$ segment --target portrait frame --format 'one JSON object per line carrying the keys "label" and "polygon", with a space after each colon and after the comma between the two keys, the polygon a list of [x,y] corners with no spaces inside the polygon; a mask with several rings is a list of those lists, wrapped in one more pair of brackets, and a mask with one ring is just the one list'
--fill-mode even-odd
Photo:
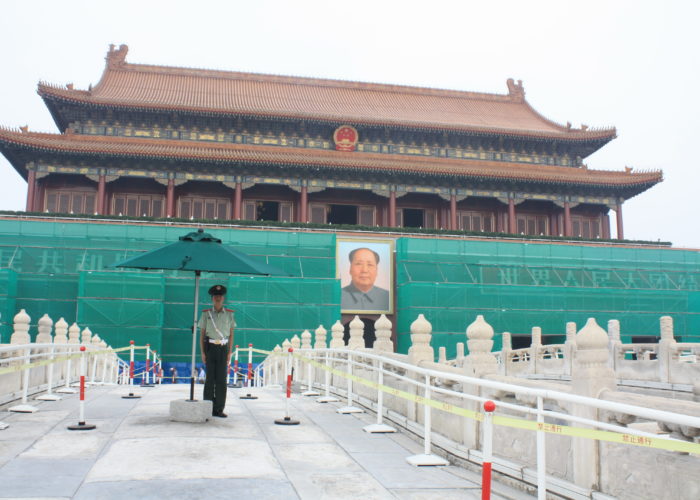
{"label": "portrait frame", "polygon": [[[336,278],[340,280],[341,294],[341,314],[392,314],[394,310],[394,258],[395,240],[391,239],[342,237],[336,239]],[[388,302],[385,307],[370,308],[358,306],[353,300],[356,294],[352,292],[348,294],[345,289],[352,284],[349,255],[352,251],[365,248],[375,252],[379,256],[376,278],[374,282],[375,294],[371,291],[369,295],[379,294],[381,303],[385,296],[384,291],[388,292]]]}

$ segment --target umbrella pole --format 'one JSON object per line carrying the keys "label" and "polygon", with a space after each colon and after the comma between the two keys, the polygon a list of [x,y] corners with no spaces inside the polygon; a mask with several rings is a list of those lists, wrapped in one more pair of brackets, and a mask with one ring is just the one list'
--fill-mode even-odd
{"label": "umbrella pole", "polygon": [[194,401],[195,369],[195,364],[196,342],[198,331],[197,327],[198,313],[199,287],[200,271],[195,271],[195,284],[194,307],[194,319],[192,331],[192,342],[191,365],[190,395],[190,401]]}

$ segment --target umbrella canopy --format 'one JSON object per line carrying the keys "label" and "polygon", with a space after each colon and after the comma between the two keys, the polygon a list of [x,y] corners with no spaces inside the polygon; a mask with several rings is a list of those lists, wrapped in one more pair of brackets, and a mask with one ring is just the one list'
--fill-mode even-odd
{"label": "umbrella canopy", "polygon": [[196,232],[192,232],[180,237],[178,241],[116,263],[113,267],[128,268],[180,270],[187,271],[214,272],[253,275],[276,275],[289,276],[287,273],[273,266],[257,261],[249,256],[230,247],[222,244],[221,240],[200,229]]}

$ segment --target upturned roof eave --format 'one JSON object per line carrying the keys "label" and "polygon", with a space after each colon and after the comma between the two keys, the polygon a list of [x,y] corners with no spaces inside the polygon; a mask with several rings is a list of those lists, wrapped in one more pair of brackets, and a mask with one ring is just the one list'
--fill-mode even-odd
{"label": "upturned roof eave", "polygon": [[[442,158],[420,164],[413,158],[400,155],[381,155],[365,153],[348,153],[362,155],[368,161],[379,160],[384,165],[372,165],[350,164],[339,160],[347,160],[346,153],[325,151],[317,158],[297,159],[248,157],[244,158],[220,158],[204,155],[209,149],[234,150],[232,146],[217,144],[211,145],[191,144],[181,141],[174,141],[175,145],[185,146],[189,154],[174,151],[169,154],[165,151],[150,152],[116,151],[101,150],[94,145],[92,150],[84,148],[92,137],[74,136],[80,140],[73,145],[53,146],[41,143],[41,139],[53,134],[28,134],[0,129],[0,147],[18,172],[26,179],[26,169],[14,155],[16,150],[39,151],[61,156],[74,156],[80,158],[106,158],[141,160],[146,159],[170,162],[174,159],[196,163],[265,165],[284,168],[319,168],[344,172],[353,171],[388,175],[431,176],[436,178],[481,180],[495,182],[510,182],[519,184],[579,187],[589,189],[618,190],[633,190],[638,194],[663,180],[662,171],[639,173],[619,174],[632,176],[627,183],[603,179],[603,175],[617,174],[617,172],[596,171],[599,179],[566,179],[542,176],[524,176],[518,172],[514,166],[511,172],[494,172],[490,175],[484,171],[470,172],[448,171],[445,167],[464,164],[490,165],[491,162]],[[148,140],[109,138],[109,142],[113,142],[120,146],[127,147]],[[281,148],[256,146],[256,152],[270,153],[270,156],[283,156]],[[297,153],[309,153],[305,149],[287,148]],[[331,157],[334,153],[342,155],[334,164]],[[405,168],[412,160],[417,164],[415,168]],[[387,165],[393,160],[402,167]],[[517,169],[526,168],[526,165],[518,165]],[[5,151],[9,149],[14,151],[9,155]],[[555,167],[559,169],[574,167]],[[201,154],[195,154],[198,148]],[[351,160],[360,160],[359,156]],[[60,135],[55,138],[66,138]]]}
{"label": "upturned roof eave", "polygon": [[[175,111],[193,115],[220,116],[245,116],[287,120],[306,120],[339,125],[345,124],[389,127],[399,129],[461,132],[489,136],[507,136],[540,140],[554,140],[577,143],[596,142],[605,141],[598,145],[598,149],[617,136],[614,128],[585,131],[568,131],[564,129],[560,132],[552,132],[477,126],[466,124],[462,126],[451,124],[428,122],[410,122],[388,119],[372,119],[367,117],[350,119],[343,116],[323,116],[316,114],[299,112],[294,114],[253,109],[224,110],[213,108],[180,106],[118,101],[102,101],[94,98],[85,91],[63,89],[41,83],[38,92],[47,104],[53,100],[59,100],[77,105],[85,105],[98,108],[160,112],[171,112]],[[67,126],[64,119],[53,117],[62,132]],[[548,122],[552,122],[541,117]]]}

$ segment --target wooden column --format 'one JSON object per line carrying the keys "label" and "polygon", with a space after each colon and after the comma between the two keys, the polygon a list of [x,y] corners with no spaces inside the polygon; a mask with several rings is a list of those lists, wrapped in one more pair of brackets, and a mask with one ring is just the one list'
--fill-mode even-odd
{"label": "wooden column", "polygon": [[174,217],[174,179],[168,179],[168,182],[166,196],[166,217]]}
{"label": "wooden column", "polygon": [[308,222],[308,217],[307,213],[308,209],[308,193],[306,184],[301,186],[300,201],[300,222]]}
{"label": "wooden column", "polygon": [[623,220],[622,213],[622,203],[617,203],[616,208],[617,233],[617,239],[624,240]]}
{"label": "wooden column", "polygon": [[237,220],[241,220],[242,204],[242,186],[241,182],[236,182],[234,195],[233,206],[233,219]]}
{"label": "wooden column", "polygon": [[396,227],[396,192],[391,189],[389,199],[389,212],[388,223],[389,227]]}
{"label": "wooden column", "polygon": [[98,186],[97,199],[96,212],[100,215],[105,215],[105,192],[106,182],[104,173],[99,173]]}
{"label": "wooden column", "polygon": [[610,219],[608,214],[604,214],[606,215],[603,215],[602,228],[602,237],[605,239],[609,239],[611,238],[610,231]]}
{"label": "wooden column", "polygon": [[513,198],[508,198],[508,232],[514,235],[517,231],[515,212],[515,204]]}
{"label": "wooden column", "polygon": [[557,222],[557,215],[554,211],[550,213],[549,220],[549,235],[552,236],[556,236],[560,233],[558,233]]}
{"label": "wooden column", "polygon": [[571,220],[570,205],[568,201],[564,203],[564,235],[568,237],[572,237],[572,225]]}
{"label": "wooden column", "polygon": [[27,178],[28,187],[26,205],[26,211],[29,212],[34,211],[34,204],[37,187],[36,184],[36,172],[33,170],[28,170],[28,180]]}
{"label": "wooden column", "polygon": [[450,230],[458,230],[457,223],[457,213],[456,194],[450,194]]}

